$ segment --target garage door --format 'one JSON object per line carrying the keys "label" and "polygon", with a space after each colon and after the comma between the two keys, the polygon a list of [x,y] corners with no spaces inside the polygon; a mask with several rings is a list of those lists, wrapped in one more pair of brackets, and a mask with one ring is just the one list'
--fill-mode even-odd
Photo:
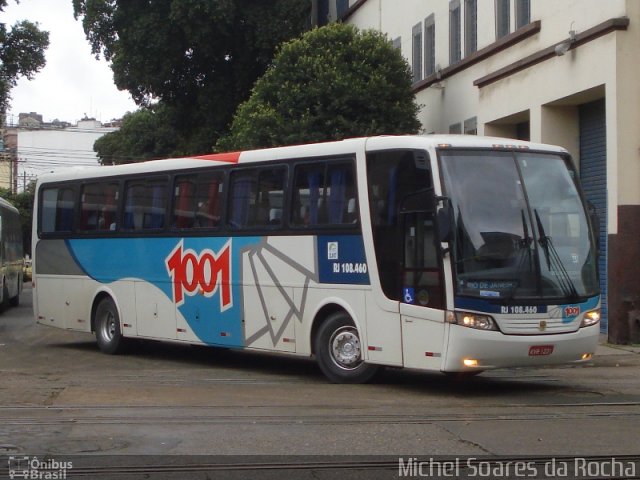
{"label": "garage door", "polygon": [[607,308],[607,188],[606,165],[606,124],[605,99],[579,106],[580,130],[580,175],[586,197],[595,206],[600,219],[600,250],[601,254],[599,259],[600,283],[602,294],[602,316],[601,331],[606,332],[608,323]]}

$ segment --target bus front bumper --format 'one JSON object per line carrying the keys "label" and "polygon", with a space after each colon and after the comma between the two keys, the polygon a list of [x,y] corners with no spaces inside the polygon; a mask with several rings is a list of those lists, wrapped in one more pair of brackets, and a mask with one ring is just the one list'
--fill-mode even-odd
{"label": "bus front bumper", "polygon": [[449,331],[447,351],[442,366],[442,372],[467,372],[510,367],[531,367],[548,365],[571,364],[588,362],[595,352],[598,342],[600,324],[582,328],[574,332],[548,335],[508,335],[495,331],[484,331],[451,324]]}

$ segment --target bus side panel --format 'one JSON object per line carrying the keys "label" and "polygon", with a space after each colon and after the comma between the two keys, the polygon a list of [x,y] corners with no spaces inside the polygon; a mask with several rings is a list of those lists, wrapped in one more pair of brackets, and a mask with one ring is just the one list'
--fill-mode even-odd
{"label": "bus side panel", "polygon": [[37,319],[39,323],[57,327],[85,331],[90,329],[90,323],[86,311],[83,307],[86,298],[84,273],[72,256],[64,240],[42,240],[37,243],[35,255],[35,265],[37,278],[35,294],[37,300],[35,304]]}
{"label": "bus side panel", "polygon": [[[386,309],[381,308],[379,304],[383,302],[380,291],[381,290],[367,291],[365,298],[367,314],[366,317],[366,359],[371,363],[394,366],[403,366],[403,350],[400,319],[399,312],[390,308]],[[397,308],[398,302],[385,302]]]}
{"label": "bus side panel", "polygon": [[166,339],[176,339],[176,312],[175,305],[171,299],[163,292],[170,289],[170,287],[159,288],[152,283],[141,281],[133,281],[132,286],[135,291],[135,298],[142,300],[137,302],[135,309],[137,321],[137,336],[144,337]]}
{"label": "bus side panel", "polygon": [[65,318],[64,293],[63,289],[66,282],[57,277],[39,277],[37,283],[37,287],[35,292],[37,296],[37,303],[39,307],[36,313],[38,323],[45,325],[61,328],[65,328]]}
{"label": "bus side panel", "polygon": [[404,355],[404,367],[440,371],[444,356],[444,311],[413,305],[401,304],[402,332]]}
{"label": "bus side panel", "polygon": [[[297,237],[275,237],[266,237],[257,245],[246,248],[241,252],[242,309],[246,347],[275,351],[296,352],[299,347],[296,337],[297,326],[302,320],[302,315],[305,309],[306,291],[318,280],[315,271],[315,244],[313,236]],[[303,291],[302,296],[297,293]]]}

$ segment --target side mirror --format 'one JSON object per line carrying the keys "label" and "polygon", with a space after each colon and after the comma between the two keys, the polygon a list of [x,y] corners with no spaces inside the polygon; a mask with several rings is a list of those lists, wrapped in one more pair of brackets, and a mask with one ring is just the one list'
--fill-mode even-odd
{"label": "side mirror", "polygon": [[440,243],[444,242],[448,243],[453,240],[453,235],[454,231],[453,226],[453,220],[452,209],[449,203],[445,201],[445,205],[437,211],[437,229]]}
{"label": "side mirror", "polygon": [[408,194],[401,200],[399,209],[401,214],[420,212],[433,212],[435,208],[433,189],[431,188],[426,188]]}

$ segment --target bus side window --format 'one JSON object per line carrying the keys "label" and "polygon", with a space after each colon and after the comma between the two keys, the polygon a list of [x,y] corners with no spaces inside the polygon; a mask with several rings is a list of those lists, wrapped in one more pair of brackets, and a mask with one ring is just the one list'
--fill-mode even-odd
{"label": "bus side window", "polygon": [[356,223],[358,219],[358,212],[355,188],[355,179],[352,164],[339,159],[339,161],[315,162],[311,164],[303,164],[296,166],[294,173],[294,180],[291,223],[295,226],[339,225],[344,225]]}
{"label": "bus side window", "polygon": [[213,172],[196,175],[184,175],[176,177],[174,192],[173,216],[172,227],[180,229],[214,228],[219,226],[220,218],[220,207],[222,202],[223,186],[223,172]]}
{"label": "bus side window", "polygon": [[70,232],[73,230],[73,224],[75,212],[75,191],[71,188],[57,187],[43,189],[42,194],[41,232],[45,233]]}
{"label": "bus side window", "polygon": [[355,199],[355,181],[351,165],[347,164],[341,164],[334,166],[329,166],[328,173],[329,186],[324,190],[328,192],[327,204],[328,212],[328,223],[336,225],[352,223],[357,220],[357,205]]}
{"label": "bus side window", "polygon": [[286,169],[281,167],[234,171],[231,175],[230,188],[229,223],[231,227],[242,228],[274,226],[281,226],[282,220],[284,186],[286,175]]}
{"label": "bus side window", "polygon": [[315,164],[305,164],[296,166],[294,173],[294,179],[291,223],[295,226],[313,226],[319,224],[321,219],[320,212],[322,205],[321,201],[324,194],[324,179],[325,163],[317,163]]}
{"label": "bus side window", "polygon": [[252,220],[252,225],[259,226],[280,226],[282,223],[283,199],[284,192],[285,168],[268,169],[264,169],[259,172],[258,179],[258,193],[256,201],[252,208],[252,212],[250,216]]}
{"label": "bus side window", "polygon": [[253,171],[237,171],[231,173],[230,186],[230,191],[231,195],[230,199],[228,221],[231,227],[238,228],[246,228],[249,224],[250,205],[255,204],[257,182]]}
{"label": "bus side window", "polygon": [[195,185],[193,175],[186,177],[177,177],[175,184],[175,195],[173,217],[173,226],[181,229],[192,228],[195,222],[194,210],[195,198]]}
{"label": "bus side window", "polygon": [[82,187],[81,200],[81,217],[79,230],[84,231],[111,231],[116,229],[116,215],[118,191],[118,183],[96,183],[94,184],[87,184]]}
{"label": "bus side window", "polygon": [[164,180],[153,180],[144,182],[136,181],[132,181],[127,183],[125,191],[125,210],[123,223],[125,230],[157,230],[163,228],[165,219],[167,199],[167,182]]}

